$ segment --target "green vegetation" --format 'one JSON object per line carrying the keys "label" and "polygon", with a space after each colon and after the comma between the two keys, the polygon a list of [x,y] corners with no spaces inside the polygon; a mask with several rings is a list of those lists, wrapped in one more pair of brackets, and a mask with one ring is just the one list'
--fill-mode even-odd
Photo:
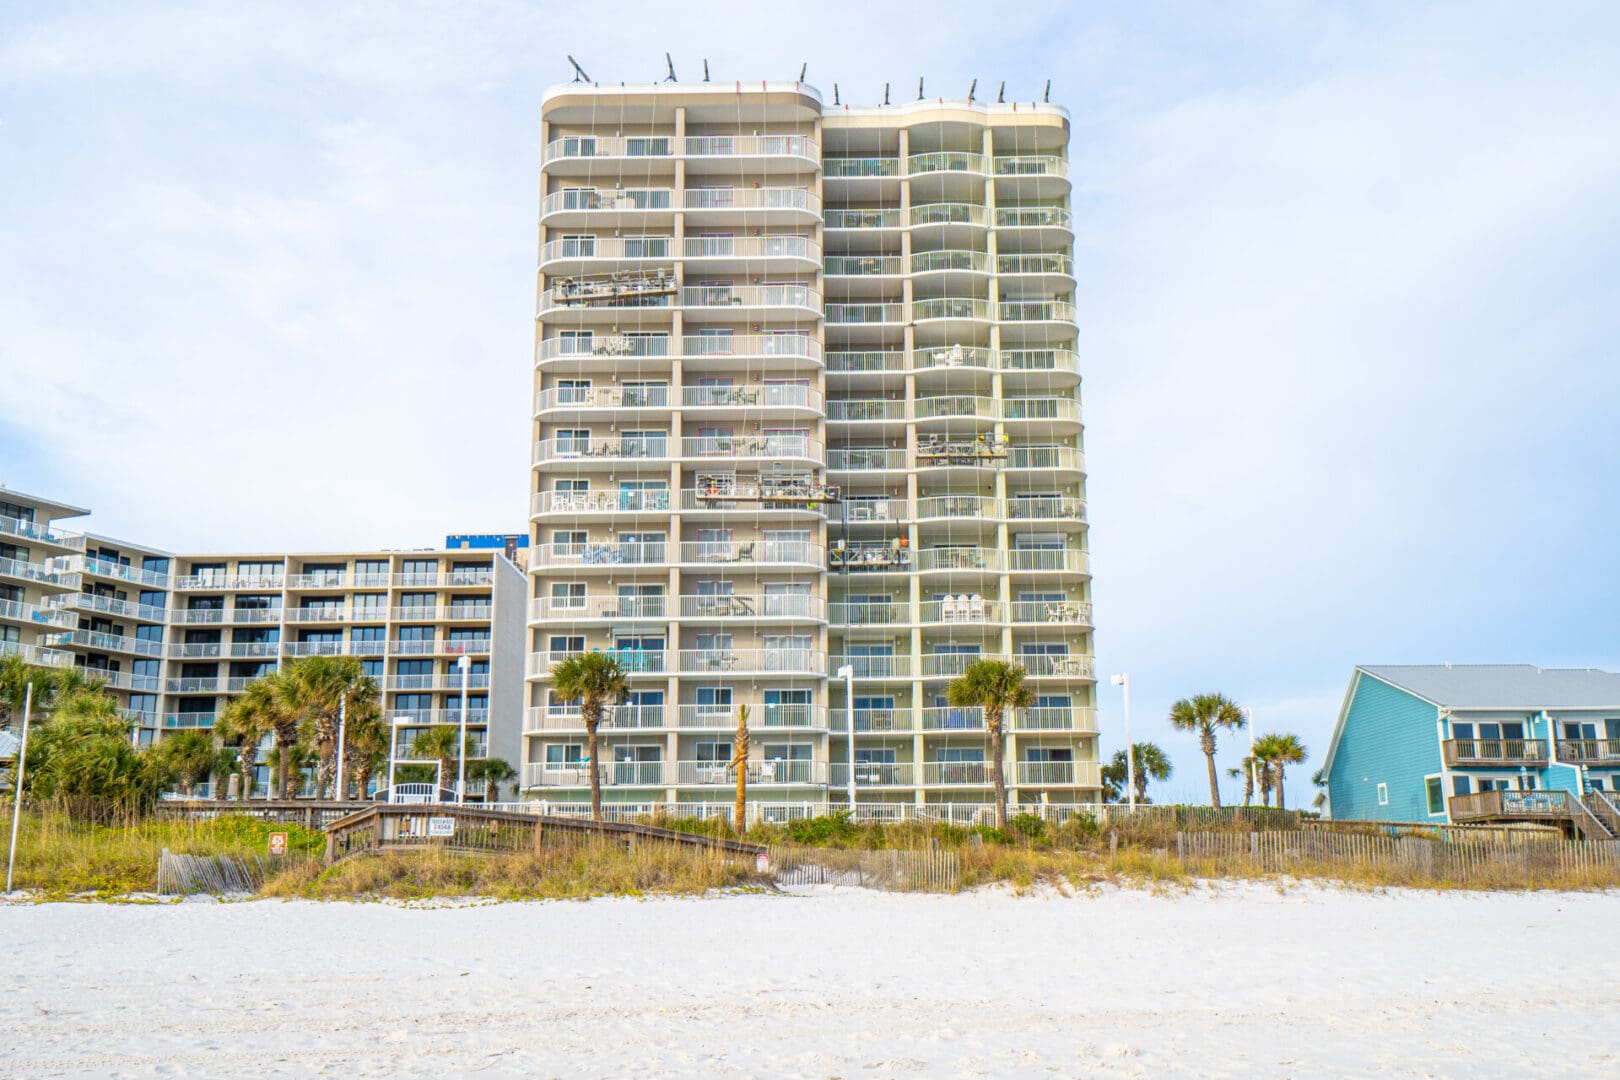
{"label": "green vegetation", "polygon": [[1029,708],[1034,702],[1033,690],[1023,684],[1027,673],[1022,666],[1001,660],[984,659],[974,661],[947,685],[946,699],[953,708],[982,708],[991,751],[994,795],[997,829],[1007,829],[1007,795],[1004,768],[1004,742],[1003,717],[1008,710]]}
{"label": "green vegetation", "polygon": [[[1173,766],[1164,751],[1153,742],[1140,742],[1133,745],[1136,802],[1148,805],[1147,787],[1150,780],[1163,782],[1173,774]],[[1111,761],[1100,770],[1108,801],[1120,801],[1125,786],[1131,777],[1124,749],[1115,752]]]}
{"label": "green vegetation", "polygon": [[1221,809],[1221,803],[1215,761],[1217,731],[1234,731],[1243,728],[1247,722],[1244,713],[1233,701],[1218,693],[1206,693],[1179,700],[1172,705],[1168,718],[1171,726],[1177,730],[1195,733],[1199,736],[1201,750],[1206,756],[1212,808]]}
{"label": "green vegetation", "polygon": [[598,728],[605,718],[607,705],[623,700],[627,686],[626,671],[615,656],[601,652],[572,653],[552,667],[553,691],[559,699],[579,701],[583,723],[586,729],[592,820],[601,820],[601,803]]}

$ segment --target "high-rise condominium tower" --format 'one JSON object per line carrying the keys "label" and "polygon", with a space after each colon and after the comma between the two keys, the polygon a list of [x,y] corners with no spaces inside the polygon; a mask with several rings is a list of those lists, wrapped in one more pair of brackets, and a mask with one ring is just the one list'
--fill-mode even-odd
{"label": "high-rise condominium tower", "polygon": [[737,709],[750,707],[750,793],[767,817],[845,806],[852,778],[861,813],[894,815],[925,807],[961,817],[990,802],[992,775],[983,716],[947,705],[946,684],[976,657],[1007,657],[1025,666],[1037,701],[1009,718],[1006,776],[1015,803],[1067,805],[1098,800],[1097,742],[1065,110],[1049,105],[928,102],[878,107],[825,106],[816,91],[798,82],[607,87],[575,82],[544,97],[535,371],[529,695],[522,781],[525,796],[566,804],[585,800],[589,777],[578,707],[550,690],[551,664],[577,650],[611,650],[630,673],[630,696],[611,715],[598,768],[610,801],[642,808],[728,803]]}

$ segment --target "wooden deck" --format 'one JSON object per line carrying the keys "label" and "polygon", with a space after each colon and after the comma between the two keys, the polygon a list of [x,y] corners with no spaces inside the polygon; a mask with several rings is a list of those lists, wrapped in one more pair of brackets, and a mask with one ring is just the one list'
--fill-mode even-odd
{"label": "wooden deck", "polygon": [[1494,790],[1452,797],[1447,801],[1451,819],[1456,822],[1531,822],[1553,824],[1565,830],[1575,839],[1611,840],[1614,836],[1607,823],[1572,793],[1556,790]]}
{"label": "wooden deck", "polygon": [[[437,848],[470,854],[498,854],[537,849],[551,836],[597,836],[632,846],[641,842],[667,843],[707,852],[753,858],[767,850],[761,845],[644,825],[444,805],[373,804],[326,824],[328,862],[363,853]],[[434,835],[434,820],[451,822],[449,835]]]}

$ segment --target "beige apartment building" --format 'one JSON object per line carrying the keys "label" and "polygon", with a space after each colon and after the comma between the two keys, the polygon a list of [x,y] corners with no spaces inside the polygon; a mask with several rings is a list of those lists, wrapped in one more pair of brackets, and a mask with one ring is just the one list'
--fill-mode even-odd
{"label": "beige apartment building", "polygon": [[[543,100],[527,685],[522,794],[565,807],[585,801],[592,766],[620,810],[671,806],[700,812],[728,801],[737,708],[750,707],[750,791],[768,817],[846,806],[851,780],[862,815],[899,815],[922,807],[967,817],[990,801],[992,780],[982,715],[946,705],[945,685],[976,657],[1009,657],[1027,668],[1038,703],[1011,718],[1006,779],[1018,804],[1074,805],[1100,799],[1067,150],[1068,114],[1053,105],[931,102],[867,108],[828,106],[805,84],[670,84],[622,88],[576,83],[553,88]],[[611,650],[630,672],[631,695],[611,716],[600,762],[587,762],[578,707],[550,690],[551,664],[579,649]]]}
{"label": "beige apartment building", "polygon": [[[419,733],[434,724],[459,724],[466,656],[467,728],[477,757],[500,757],[516,765],[520,760],[525,583],[523,573],[501,550],[405,550],[311,554],[179,555],[63,528],[62,521],[87,514],[86,510],[0,488],[0,649],[46,666],[76,665],[103,681],[135,723],[135,739],[146,745],[174,730],[210,729],[224,704],[252,681],[297,656],[354,655],[382,686],[384,710],[396,729],[396,759],[416,763],[410,748]],[[260,794],[269,783],[269,766],[260,766]],[[469,784],[469,796],[480,797],[483,789]]]}

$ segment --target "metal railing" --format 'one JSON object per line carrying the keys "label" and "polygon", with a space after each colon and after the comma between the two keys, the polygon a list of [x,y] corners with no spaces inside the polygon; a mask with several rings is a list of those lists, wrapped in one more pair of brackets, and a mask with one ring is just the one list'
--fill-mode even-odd
{"label": "metal railing", "polygon": [[1035,349],[1003,350],[1000,356],[1002,367],[1008,371],[1078,371],[1078,356],[1073,350],[1057,348]]}
{"label": "metal railing", "polygon": [[13,600],[0,600],[0,619],[36,624],[64,629],[73,627],[76,617],[72,612],[64,609],[44,607]]}
{"label": "metal railing", "polygon": [[[765,761],[751,760],[746,766],[749,785],[778,784],[812,784],[823,785],[827,783],[827,763],[823,761],[774,759]],[[735,784],[737,775],[729,764],[693,761],[681,761],[677,763],[677,782],[684,785]]]}
{"label": "metal railing", "polygon": [[47,597],[47,606],[53,609],[73,609],[94,611],[149,622],[166,622],[170,616],[169,608],[141,604],[83,592]]}
{"label": "metal railing", "polygon": [[745,384],[741,385],[689,385],[682,388],[682,405],[689,408],[708,407],[781,408],[821,409],[822,398],[819,390],[808,386],[793,384]]}
{"label": "metal railing", "polygon": [[633,237],[583,236],[548,241],[541,249],[541,264],[547,264],[559,261],[582,260],[604,260],[637,261],[649,260],[670,261],[674,256],[673,238],[665,236]]}
{"label": "metal railing", "polygon": [[988,174],[989,169],[988,160],[983,154],[961,151],[938,151],[910,155],[907,160],[908,176],[944,171]]}
{"label": "metal railing", "polygon": [[1073,520],[1082,521],[1086,519],[1086,507],[1083,501],[1067,497],[1038,495],[1040,496],[1014,497],[1007,501],[1006,516],[1014,521],[1045,520]]}
{"label": "metal railing", "polygon": [[777,435],[739,435],[683,437],[681,441],[681,456],[685,458],[750,458],[757,457],[775,459],[791,457],[820,461],[824,454],[823,444],[805,436],[781,434]]}
{"label": "metal railing", "polygon": [[825,261],[824,273],[829,276],[874,276],[897,275],[903,273],[903,265],[900,256],[870,255],[836,255],[827,257]]}
{"label": "metal railing", "polygon": [[71,653],[63,651],[43,648],[35,645],[0,639],[0,655],[15,655],[34,665],[54,668],[72,666],[74,661]]}
{"label": "metal railing", "polygon": [[1029,322],[1048,321],[1070,323],[1075,321],[1075,307],[1071,302],[1055,300],[1025,301],[1005,301],[998,303],[996,317],[1001,322]]}
{"label": "metal railing", "polygon": [[872,602],[833,602],[830,606],[830,622],[836,626],[895,625],[907,623],[909,617],[909,606],[903,602],[876,603]]}
{"label": "metal railing", "polygon": [[609,333],[587,337],[557,337],[547,338],[538,343],[536,354],[537,362],[573,357],[663,357],[671,355],[670,338],[667,333],[651,334],[623,334]]}
{"label": "metal railing", "polygon": [[561,598],[547,597],[530,599],[529,618],[533,622],[546,618],[575,621],[589,619],[626,620],[662,619],[668,615],[667,597],[662,595],[644,596],[597,596]]}
{"label": "metal railing", "polygon": [[920,618],[923,623],[969,624],[998,624],[1006,621],[1006,607],[1002,602],[964,595],[955,598],[933,601],[923,601],[920,606]]}
{"label": "metal railing", "polygon": [[[914,786],[916,773],[914,763],[908,762],[856,762],[853,767],[856,787]],[[833,787],[848,785],[850,777],[850,765],[846,762],[832,762],[830,766],[830,782]]]}
{"label": "metal railing", "polygon": [[1073,276],[1073,266],[1071,257],[1066,254],[1048,253],[1019,253],[1017,254],[998,255],[996,265],[997,274],[1006,275],[1032,274]]}
{"label": "metal railing", "polygon": [[1063,207],[1041,206],[1005,206],[995,208],[995,227],[1000,228],[1058,228],[1072,231],[1072,218],[1069,210]]}
{"label": "metal railing", "polygon": [[709,285],[683,287],[678,296],[682,307],[707,308],[754,307],[781,307],[820,308],[822,295],[808,285]]}
{"label": "metal railing", "polygon": [[[588,651],[603,653],[616,660],[623,670],[631,674],[657,674],[666,672],[666,649],[593,648]],[[575,653],[558,651],[529,654],[528,671],[529,676],[549,676],[554,666]]]}
{"label": "metal railing", "polygon": [[913,365],[918,370],[941,369],[962,367],[994,370],[997,366],[997,356],[991,349],[976,347],[965,347],[958,344],[946,348],[920,349],[914,353]]}
{"label": "metal railing", "polygon": [[668,408],[670,404],[669,386],[624,387],[620,386],[548,388],[536,394],[536,411],[568,409],[615,409]]}
{"label": "metal railing", "polygon": [[1000,417],[1000,403],[994,398],[962,395],[942,395],[916,398],[914,405],[914,416],[919,420],[946,418],[974,418],[992,420]]}
{"label": "metal railing", "polygon": [[901,324],[905,322],[905,305],[900,303],[833,303],[825,305],[825,318],[828,325],[875,324]]}
{"label": "metal railing", "polygon": [[817,650],[797,647],[778,648],[722,648],[688,649],[679,651],[679,671],[683,673],[711,673],[718,674],[754,672],[767,672],[781,674],[798,674],[815,678],[822,677],[826,664],[825,654]]}
{"label": "metal railing", "polygon": [[852,667],[854,678],[909,678],[913,670],[912,657],[908,654],[876,655],[834,656],[829,659],[828,675],[836,677],[837,669],[844,666]]}
{"label": "metal railing", "polygon": [[1066,572],[1086,572],[1089,568],[1088,552],[1075,549],[1064,549],[1058,550],[1013,548],[1006,553],[1007,569],[1012,572],[1036,572],[1043,571]]}
{"label": "metal railing", "polygon": [[846,373],[883,372],[897,372],[905,370],[905,353],[897,350],[858,350],[854,351],[840,351],[828,353],[826,358],[828,371]]}
{"label": "metal railing", "polygon": [[869,156],[871,157],[824,157],[822,163],[823,177],[834,178],[898,177],[900,173],[900,159],[895,157]]}
{"label": "metal railing", "polygon": [[819,165],[820,145],[813,139],[800,135],[724,135],[686,136],[684,142],[685,156],[704,158],[742,156],[761,156],[774,157],[793,156],[812,159]]}
{"label": "metal railing", "polygon": [[995,176],[1043,176],[1068,177],[1068,162],[1063,158],[1053,155],[997,155],[992,159]]}
{"label": "metal railing", "polygon": [[834,470],[845,470],[902,469],[906,467],[906,452],[902,449],[874,448],[846,448],[828,450],[826,459],[828,468]]}
{"label": "metal railing", "polygon": [[880,229],[899,228],[902,224],[902,210],[896,207],[884,208],[851,208],[827,209],[824,213],[824,226],[828,229]]}
{"label": "metal railing", "polygon": [[31,541],[82,551],[85,545],[85,538],[81,535],[62,532],[44,524],[3,515],[0,515],[0,533]]}
{"label": "metal railing", "polygon": [[987,300],[968,298],[947,298],[918,299],[912,303],[912,317],[915,322],[936,319],[966,319],[987,321],[991,320],[991,303]]}
{"label": "metal railing", "polygon": [[827,402],[826,420],[837,422],[883,421],[904,420],[906,416],[906,404],[904,400],[873,398],[841,398]]}
{"label": "metal railing", "polygon": [[793,332],[777,334],[742,334],[684,335],[681,340],[682,355],[690,357],[736,356],[789,357],[799,359],[819,360],[822,354],[820,343],[807,334]]}
{"label": "metal railing", "polygon": [[986,252],[952,249],[918,252],[914,253],[910,260],[910,269],[912,274],[953,271],[968,271],[982,274],[990,272],[990,255]]}
{"label": "metal railing", "polygon": [[1085,602],[1067,601],[1059,603],[1030,601],[1015,601],[1012,605],[1012,621],[1016,623],[1036,623],[1070,625],[1091,625],[1091,605]]}
{"label": "metal railing", "polygon": [[668,188],[598,189],[576,188],[550,193],[542,201],[542,216],[563,212],[582,211],[636,212],[667,210],[673,209],[673,190]]}
{"label": "metal railing", "polygon": [[1000,571],[1003,566],[1002,552],[998,549],[949,547],[945,548],[924,548],[916,554],[916,568],[920,571],[982,571],[993,572]]}
{"label": "metal railing", "polygon": [[826,615],[825,601],[820,595],[769,593],[760,595],[683,595],[679,597],[681,618],[761,619],[797,619],[825,621]]}
{"label": "metal railing", "polygon": [[658,438],[603,441],[553,438],[540,440],[535,443],[535,463],[539,464],[562,460],[585,461],[664,460],[669,456],[669,442],[667,433]]}
{"label": "metal railing", "polygon": [[1014,446],[1009,448],[1008,467],[1015,469],[1053,469],[1078,471],[1084,467],[1083,454],[1077,448],[1064,446]]}
{"label": "metal railing", "polygon": [[989,225],[989,209],[983,205],[968,203],[925,203],[914,205],[910,208],[909,221],[912,227],[932,225],[961,224],[983,228]]}
{"label": "metal railing", "polygon": [[770,187],[748,188],[718,187],[714,188],[689,187],[684,190],[684,208],[689,211],[775,209],[801,210],[813,214],[819,212],[821,204],[816,194],[803,188],[791,187]]}
{"label": "metal railing", "polygon": [[668,562],[671,546],[665,542],[620,542],[608,540],[583,543],[556,543],[541,546],[537,552],[544,558],[544,565],[564,566],[569,565],[591,566],[598,565],[653,565]]}
{"label": "metal railing", "polygon": [[722,541],[683,542],[680,546],[680,562],[690,564],[733,563],[806,565],[819,567],[826,556],[822,546],[799,541],[770,540]]}
{"label": "metal railing", "polygon": [[791,258],[821,261],[821,247],[806,237],[768,234],[756,236],[690,236],[683,239],[682,256],[690,261],[708,258]]}
{"label": "metal railing", "polygon": [[1001,416],[1008,421],[1050,420],[1078,422],[1080,418],[1080,403],[1072,397],[1043,397],[1006,397],[1001,402]]}
{"label": "metal railing", "polygon": [[535,493],[531,500],[531,514],[555,513],[626,512],[662,512],[671,509],[671,492],[667,489],[649,490],[595,490],[580,492],[545,491]]}

